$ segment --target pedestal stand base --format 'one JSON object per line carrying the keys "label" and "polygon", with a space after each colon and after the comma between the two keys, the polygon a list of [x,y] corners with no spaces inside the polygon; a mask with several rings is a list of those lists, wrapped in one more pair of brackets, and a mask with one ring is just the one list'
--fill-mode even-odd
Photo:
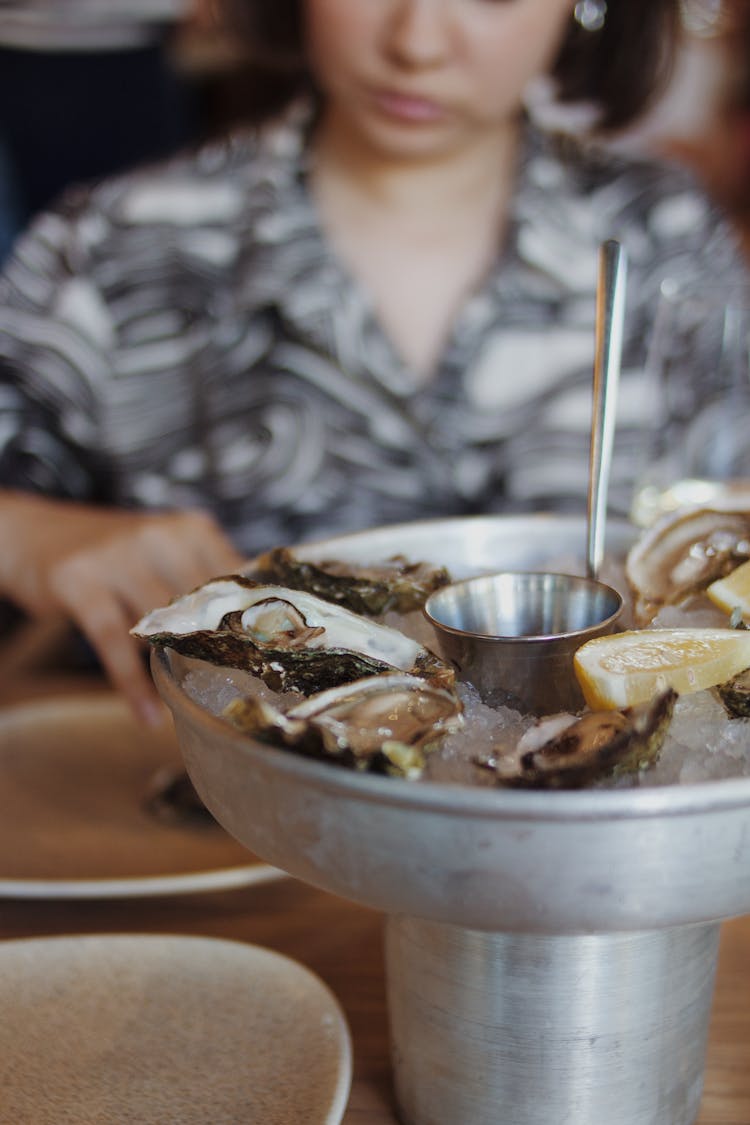
{"label": "pedestal stand base", "polygon": [[718,950],[719,923],[704,923],[644,933],[574,936],[551,936],[478,932],[398,915],[387,920],[386,957],[395,1087],[403,1125],[691,1125],[697,1115],[702,1091],[706,1044]]}

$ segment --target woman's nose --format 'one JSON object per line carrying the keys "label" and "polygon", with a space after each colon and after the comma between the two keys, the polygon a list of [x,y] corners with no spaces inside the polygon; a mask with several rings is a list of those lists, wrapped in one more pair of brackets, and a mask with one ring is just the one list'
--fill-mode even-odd
{"label": "woman's nose", "polygon": [[393,59],[403,65],[413,68],[434,66],[442,62],[449,50],[451,39],[449,5],[443,0],[392,0],[392,9],[386,30],[386,49]]}

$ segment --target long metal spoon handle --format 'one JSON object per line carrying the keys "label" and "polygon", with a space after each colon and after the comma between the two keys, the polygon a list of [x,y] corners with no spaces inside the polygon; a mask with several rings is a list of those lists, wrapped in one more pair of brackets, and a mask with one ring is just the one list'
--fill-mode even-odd
{"label": "long metal spoon handle", "polygon": [[613,447],[618,387],[621,363],[627,270],[626,252],[619,242],[610,239],[600,246],[596,310],[595,351],[589,479],[587,542],[587,576],[594,579],[598,577],[603,557],[608,489]]}

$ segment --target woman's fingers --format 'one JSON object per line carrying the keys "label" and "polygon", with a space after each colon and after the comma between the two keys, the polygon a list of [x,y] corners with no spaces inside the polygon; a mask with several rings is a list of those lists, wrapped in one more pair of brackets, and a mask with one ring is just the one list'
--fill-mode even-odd
{"label": "woman's fingers", "polygon": [[162,709],[150,676],[144,663],[141,645],[130,633],[132,611],[123,604],[117,591],[110,582],[102,581],[95,568],[91,567],[86,559],[81,556],[62,565],[55,576],[55,588],[59,602],[89,641],[113,686],[123,694],[140,720],[149,725],[156,725],[162,720]]}
{"label": "woman's fingers", "polygon": [[158,697],[143,662],[141,645],[128,631],[144,613],[194,588],[213,576],[236,569],[242,560],[212,519],[200,513],[181,513],[162,516],[138,516],[121,524],[114,535],[110,526],[102,539],[86,545],[55,565],[49,575],[50,587],[58,604],[73,619],[92,645],[114,686],[123,692],[140,718],[152,724],[161,713]]}
{"label": "woman's fingers", "polygon": [[133,512],[45,499],[31,494],[0,493],[0,537],[4,545],[0,557],[0,592],[35,617],[56,609],[54,585],[59,568],[77,557],[90,555],[102,570],[102,582],[108,580],[105,571],[121,570],[140,557],[163,582],[162,592],[145,591],[141,605],[133,597],[130,601],[136,615],[219,574],[236,570],[243,561],[211,515],[197,511],[158,514]]}

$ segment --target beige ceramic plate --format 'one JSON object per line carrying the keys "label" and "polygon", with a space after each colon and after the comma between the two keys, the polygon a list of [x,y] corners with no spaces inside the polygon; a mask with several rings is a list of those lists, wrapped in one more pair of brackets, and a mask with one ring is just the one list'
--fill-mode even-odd
{"label": "beige ceramic plate", "polygon": [[260,862],[215,823],[189,821],[178,824],[160,821],[148,810],[146,799],[154,774],[161,768],[181,770],[182,762],[170,722],[157,734],[138,727],[123,700],[114,695],[99,693],[32,702],[0,710],[0,896],[35,898],[100,897],[180,893],[226,889],[281,877],[281,872]]}
{"label": "beige ceramic plate", "polygon": [[336,1000],[319,978],[294,961],[267,950],[229,941],[189,937],[116,935],[12,941],[0,944],[0,1079],[2,1120],[18,1125],[97,1125],[129,1122],[153,1125],[337,1125],[343,1116],[351,1083],[351,1047],[347,1024]]}

